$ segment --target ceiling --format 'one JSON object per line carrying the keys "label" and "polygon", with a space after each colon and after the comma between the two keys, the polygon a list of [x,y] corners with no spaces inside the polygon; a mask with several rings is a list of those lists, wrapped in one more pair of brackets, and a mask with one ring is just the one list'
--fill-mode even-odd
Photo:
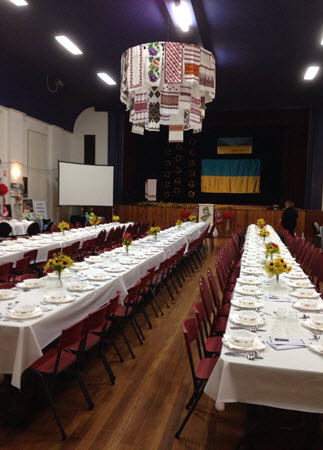
{"label": "ceiling", "polygon": [[[191,0],[196,14],[198,28],[188,33],[181,32],[174,28],[163,0],[28,0],[30,6],[18,8],[7,0],[0,0],[0,104],[23,111],[30,115],[71,130],[76,117],[85,107],[94,106],[100,110],[125,107],[119,101],[120,59],[122,53],[131,46],[157,40],[170,40],[200,44],[215,53],[217,64],[217,94],[211,107],[220,110],[232,110],[292,108],[303,107],[309,108],[321,106],[323,98],[323,46],[319,45],[323,30],[322,0],[277,0],[273,1],[253,0]],[[82,49],[83,55],[76,57],[67,52],[55,41],[54,35],[66,34]],[[311,64],[322,64],[321,74],[311,82],[305,82],[302,78],[306,67]],[[63,80],[65,87],[55,94],[49,92],[46,85],[47,74],[51,85],[57,77]],[[105,85],[95,74],[100,71],[106,71],[118,82],[116,87]]]}

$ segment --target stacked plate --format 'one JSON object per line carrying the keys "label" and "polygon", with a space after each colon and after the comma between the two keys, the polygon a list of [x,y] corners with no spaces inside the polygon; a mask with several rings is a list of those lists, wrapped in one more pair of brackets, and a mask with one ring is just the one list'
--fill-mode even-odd
{"label": "stacked plate", "polygon": [[230,316],[230,319],[233,323],[245,326],[259,326],[264,324],[265,320],[256,312],[246,310],[248,311],[240,311],[236,313],[232,313]]}
{"label": "stacked plate", "polygon": [[240,330],[232,333],[230,335],[226,334],[223,337],[223,343],[227,346],[232,349],[237,349],[241,351],[257,351],[265,349],[265,345],[255,334],[250,332],[246,330]]}
{"label": "stacked plate", "polygon": [[9,316],[14,319],[28,319],[37,317],[41,315],[42,313],[40,308],[34,305],[23,304],[19,304],[21,305],[18,305],[14,308],[9,310],[8,313]]}
{"label": "stacked plate", "polygon": [[48,295],[47,294],[44,298],[44,300],[46,303],[50,303],[59,304],[73,302],[75,299],[76,298],[68,294],[58,293],[53,293]]}

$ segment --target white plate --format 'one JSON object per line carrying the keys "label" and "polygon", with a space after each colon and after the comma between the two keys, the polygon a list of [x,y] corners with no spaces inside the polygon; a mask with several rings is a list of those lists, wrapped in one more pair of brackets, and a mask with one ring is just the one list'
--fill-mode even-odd
{"label": "white plate", "polygon": [[107,281],[111,279],[111,277],[105,274],[99,275],[98,275],[93,274],[88,276],[88,279],[92,281]]}
{"label": "white plate", "polygon": [[41,312],[40,308],[36,307],[34,311],[32,313],[26,314],[16,314],[14,310],[9,310],[8,313],[9,317],[16,319],[22,320],[29,319],[41,316],[42,314],[42,310]]}
{"label": "white plate", "polygon": [[242,325],[247,327],[254,326],[261,326],[265,324],[265,320],[259,314],[258,316],[256,319],[256,320],[249,321],[243,320],[243,322],[239,316],[239,313],[233,313],[231,314],[230,315],[230,321],[231,321],[236,324]]}
{"label": "white plate", "polygon": [[101,262],[103,261],[102,257],[93,256],[89,256],[91,257],[85,258],[86,262],[91,263],[96,263]]}
{"label": "white plate", "polygon": [[311,288],[313,287],[309,281],[309,280],[293,280],[289,282],[288,285],[289,286],[293,288]]}
{"label": "white plate", "polygon": [[4,251],[11,252],[16,252],[23,251],[24,249],[24,247],[22,246],[18,246],[14,247],[6,247],[6,250]]}
{"label": "white plate", "polygon": [[91,285],[92,284],[88,284],[86,285],[74,286],[72,285],[67,288],[70,291],[80,292],[89,291],[95,289],[95,286]]}
{"label": "white plate", "polygon": [[261,284],[261,281],[256,278],[252,278],[240,277],[242,278],[238,278],[237,281],[242,284],[249,285],[257,285]]}
{"label": "white plate", "polygon": [[43,282],[37,285],[26,285],[25,282],[21,282],[16,285],[17,288],[22,289],[35,289],[44,287],[44,286]]}
{"label": "white plate", "polygon": [[283,275],[287,278],[292,279],[290,280],[304,279],[308,279],[308,278],[305,274],[301,273],[286,273]]}
{"label": "white plate", "polygon": [[247,309],[251,309],[260,308],[264,306],[264,303],[260,302],[261,301],[256,300],[255,304],[252,306],[248,306],[241,304],[239,298],[234,298],[236,299],[231,300],[231,304],[234,306],[241,308]]}
{"label": "white plate", "polygon": [[308,348],[314,351],[315,352],[320,354],[323,355],[323,345],[319,343],[315,342],[310,342],[312,343],[308,343]]}
{"label": "white plate", "polygon": [[123,267],[107,267],[103,269],[107,272],[116,273],[124,272],[125,270],[125,268]]}
{"label": "white plate", "polygon": [[320,294],[315,291],[316,290],[304,289],[300,289],[289,294],[294,297],[299,298],[316,299],[320,297]]}
{"label": "white plate", "polygon": [[86,264],[81,264],[77,265],[77,263],[74,263],[71,267],[70,265],[70,270],[77,271],[79,271],[89,269],[89,266]]}
{"label": "white plate", "polygon": [[247,347],[242,347],[238,346],[233,343],[230,335],[225,334],[222,340],[223,344],[232,349],[236,349],[242,351],[257,351],[264,350],[266,346],[256,335],[255,339],[251,346]]}
{"label": "white plate", "polygon": [[302,325],[307,328],[313,330],[319,331],[323,331],[323,325],[321,326],[319,326],[313,323],[311,319],[306,320],[302,321]]}
{"label": "white plate", "polygon": [[258,275],[260,271],[260,269],[259,268],[247,267],[243,267],[245,266],[241,267],[241,272],[243,273],[250,274],[254,274]]}
{"label": "white plate", "polygon": [[44,301],[47,303],[62,304],[72,302],[75,300],[75,297],[74,297],[70,295],[67,295],[60,300],[53,298],[50,297],[52,296],[46,296],[44,297]]}
{"label": "white plate", "polygon": [[10,289],[2,289],[4,290],[0,290],[0,301],[8,300],[14,298],[16,296],[16,292]]}
{"label": "white plate", "polygon": [[259,295],[263,295],[263,291],[260,289],[256,287],[244,286],[237,285],[235,288],[235,292],[236,292],[243,295],[254,296]]}
{"label": "white plate", "polygon": [[308,306],[305,306],[299,301],[295,302],[294,302],[292,306],[297,309],[303,311],[319,311],[323,310],[323,302],[321,301],[317,301],[312,307]]}

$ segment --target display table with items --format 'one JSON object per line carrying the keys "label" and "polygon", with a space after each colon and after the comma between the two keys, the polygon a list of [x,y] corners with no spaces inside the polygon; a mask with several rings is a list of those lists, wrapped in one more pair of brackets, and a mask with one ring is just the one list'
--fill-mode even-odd
{"label": "display table with items", "polygon": [[[239,402],[314,413],[323,413],[323,386],[322,382],[323,372],[323,302],[320,295],[281,241],[272,227],[266,226],[271,236],[265,237],[259,236],[259,229],[254,225],[249,225],[241,262],[241,271],[232,296],[229,319],[223,341],[221,356],[205,388],[205,393],[216,401],[217,410],[223,410],[225,403]],[[268,260],[265,255],[265,239],[275,244],[267,247]],[[279,247],[280,254],[276,253],[275,246]],[[281,257],[285,261],[280,263]]]}

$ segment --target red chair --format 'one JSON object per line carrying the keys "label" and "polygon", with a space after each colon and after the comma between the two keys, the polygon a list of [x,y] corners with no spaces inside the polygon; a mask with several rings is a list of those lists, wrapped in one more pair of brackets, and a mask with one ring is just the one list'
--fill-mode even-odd
{"label": "red chair", "polygon": [[5,283],[0,283],[0,289],[11,289],[15,287],[16,285],[16,283],[14,282],[3,282]]}
{"label": "red chair", "polygon": [[[115,376],[105,356],[104,351],[103,344],[107,329],[108,323],[107,316],[108,318],[108,312],[111,308],[111,305],[107,304],[92,313],[91,312],[85,322],[84,332],[85,336],[84,340],[84,344],[82,352],[86,352],[93,348],[93,347],[97,345],[99,350],[99,356],[103,363],[108,374],[112,384],[115,385]],[[76,343],[68,348],[70,350],[77,353],[79,350],[79,343]]]}
{"label": "red chair", "polygon": [[[190,365],[194,391],[187,405],[188,411],[182,423],[176,433],[174,437],[179,438],[182,431],[203,394],[205,385],[210,377],[218,360],[218,357],[214,358],[202,358],[202,356],[198,326],[195,318],[187,318],[182,323],[182,329],[184,336],[186,347]],[[192,353],[191,345],[195,340],[200,360],[195,369]]]}
{"label": "red chair", "polygon": [[205,357],[209,357],[213,355],[219,355],[222,349],[222,336],[217,336],[209,337],[208,334],[206,316],[203,304],[204,303],[198,302],[193,303],[193,308],[196,318],[202,343],[203,351]]}
{"label": "red chair", "polygon": [[[43,356],[36,361],[30,366],[29,370],[39,378],[52,410],[63,440],[67,437],[62,424],[46,382],[44,377],[52,375],[56,376],[73,365],[75,366],[76,376],[84,396],[87,402],[89,409],[93,409],[94,405],[87,389],[79,368],[79,359],[83,349],[86,335],[83,334],[83,330],[86,318],[69,327],[62,330],[62,333],[59,339],[57,348],[51,348],[45,352]],[[78,351],[77,355],[67,349],[76,345],[78,346]]]}
{"label": "red chair", "polygon": [[27,279],[32,279],[36,278],[36,275],[34,274],[25,274],[20,276],[19,277],[19,282],[22,282]]}
{"label": "red chair", "polygon": [[217,312],[214,306],[209,288],[203,276],[200,276],[199,282],[200,292],[207,319],[210,329],[210,336],[219,335],[223,335],[225,331],[227,323],[228,317],[218,317]]}
{"label": "red chair", "polygon": [[[56,248],[54,249],[49,251],[48,253],[47,260],[52,259],[54,255],[60,252],[61,252],[61,248]],[[37,264],[37,269],[40,269],[40,271],[43,271],[47,263],[47,261],[42,262],[38,263]]]}
{"label": "red chair", "polygon": [[82,223],[78,221],[78,223],[77,221],[75,226],[77,227],[75,228],[83,228],[83,227]]}
{"label": "red chair", "polygon": [[90,227],[91,225],[89,221],[85,221],[85,227]]}
{"label": "red chair", "polygon": [[222,305],[219,297],[215,279],[213,274],[210,268],[207,269],[207,274],[211,292],[212,294],[214,305],[217,310],[219,316],[221,316],[228,317],[231,307],[230,303],[226,303]]}
{"label": "red chair", "polygon": [[52,224],[51,228],[51,232],[53,233],[60,232],[60,230],[56,224]]}
{"label": "red chair", "polygon": [[34,250],[29,251],[25,253],[24,254],[24,258],[29,257],[30,259],[30,263],[31,265],[35,265],[37,258],[38,250],[36,249]]}
{"label": "red chair", "polygon": [[8,282],[11,275],[13,264],[13,263],[9,262],[11,263],[7,263],[0,266],[0,282]]}
{"label": "red chair", "polygon": [[12,269],[12,274],[14,282],[15,281],[17,276],[22,275],[27,273],[31,273],[32,269],[30,265],[30,258],[28,257],[24,258],[23,258],[17,261],[16,264],[15,268]]}
{"label": "red chair", "polygon": [[141,283],[138,282],[128,290],[128,294],[124,301],[124,305],[114,305],[114,307],[111,311],[114,317],[118,318],[120,320],[128,320],[132,326],[139,342],[142,346],[142,340],[145,340],[145,337],[137,321],[135,312],[138,302]]}
{"label": "red chair", "polygon": [[[114,311],[118,311],[117,310],[119,306],[119,298],[121,293],[119,290],[116,295],[112,298],[110,299],[109,303],[111,306],[110,310],[108,310],[108,318],[112,323],[112,327],[115,323],[124,340],[133,359],[135,358],[135,356],[133,352],[130,344],[123,330],[121,322],[114,314]],[[123,360],[121,356],[117,350],[118,355],[123,363]]]}
{"label": "red chair", "polygon": [[73,252],[73,245],[68,245],[70,246],[67,246],[62,249],[62,253],[69,257],[71,257]]}
{"label": "red chair", "polygon": [[69,228],[71,229],[75,229],[75,225],[71,222],[69,224]]}

